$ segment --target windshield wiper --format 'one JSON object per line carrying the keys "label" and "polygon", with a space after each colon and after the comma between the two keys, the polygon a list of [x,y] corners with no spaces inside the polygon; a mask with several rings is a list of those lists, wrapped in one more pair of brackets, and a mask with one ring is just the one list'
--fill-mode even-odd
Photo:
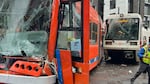
{"label": "windshield wiper", "polygon": [[112,35],[111,37],[111,33],[107,33],[105,39],[109,40],[113,40],[112,41],[114,44],[114,39]]}
{"label": "windshield wiper", "polygon": [[130,39],[127,39],[127,43],[128,43]]}
{"label": "windshield wiper", "polygon": [[127,40],[127,44],[131,38],[129,34],[128,33]]}
{"label": "windshield wiper", "polygon": [[27,56],[24,50],[21,50],[21,54],[25,57]]}
{"label": "windshield wiper", "polygon": [[114,39],[112,37],[112,41],[114,44]]}

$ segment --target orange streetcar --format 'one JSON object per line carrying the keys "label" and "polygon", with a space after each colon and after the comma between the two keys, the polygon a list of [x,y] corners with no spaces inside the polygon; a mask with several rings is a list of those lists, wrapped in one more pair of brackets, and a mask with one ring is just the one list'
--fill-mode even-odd
{"label": "orange streetcar", "polygon": [[3,84],[56,84],[56,76],[59,84],[89,84],[89,72],[95,67],[99,64],[102,58],[100,51],[101,45],[101,20],[98,15],[97,11],[90,5],[90,0],[10,0],[2,0],[0,4],[0,64],[0,83]]}

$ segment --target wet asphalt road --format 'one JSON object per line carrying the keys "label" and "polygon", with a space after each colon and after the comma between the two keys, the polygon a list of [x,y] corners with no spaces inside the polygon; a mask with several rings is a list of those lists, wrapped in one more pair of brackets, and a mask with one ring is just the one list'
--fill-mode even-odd
{"label": "wet asphalt road", "polygon": [[[133,77],[133,76],[137,70],[139,66],[138,64],[118,64],[108,63],[102,62],[102,64],[98,66],[90,72],[90,84],[130,84],[130,78]],[[148,79],[146,78],[148,78],[147,74],[145,77],[146,77],[145,79],[143,74],[141,74],[136,80],[134,84],[148,84],[147,81],[148,83]]]}

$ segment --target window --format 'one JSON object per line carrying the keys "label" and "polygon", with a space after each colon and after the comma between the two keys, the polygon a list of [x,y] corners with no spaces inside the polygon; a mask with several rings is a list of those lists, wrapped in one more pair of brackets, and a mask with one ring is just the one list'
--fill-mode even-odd
{"label": "window", "polygon": [[150,15],[150,7],[148,6],[144,6],[144,14],[146,15]]}
{"label": "window", "polygon": [[147,39],[145,35],[143,38],[143,46],[147,43]]}
{"label": "window", "polygon": [[148,16],[144,16],[144,26],[145,24],[148,28],[150,25],[150,19],[149,21],[150,18]]}
{"label": "window", "polygon": [[95,44],[97,41],[97,34],[98,36],[97,32],[98,34],[97,30],[98,26],[96,25],[98,24],[92,23],[90,25],[90,44]]}
{"label": "window", "polygon": [[133,11],[133,0],[128,0],[128,4],[129,2],[128,7],[128,13],[132,13]]}
{"label": "window", "polygon": [[44,56],[46,56],[47,52],[48,37],[49,29],[50,17],[52,5],[52,0],[29,0],[0,0],[0,48],[1,54],[9,56],[22,56],[21,50],[27,54],[27,56],[39,56],[40,58]]}
{"label": "window", "polygon": [[113,40],[111,39],[116,40],[138,40],[139,25],[139,19],[137,18],[118,18],[120,19],[116,18],[114,19],[109,19],[109,24],[108,33],[106,33],[106,35],[105,39],[108,40]]}
{"label": "window", "polygon": [[145,35],[143,38],[144,41],[147,40]]}
{"label": "window", "polygon": [[110,9],[112,9],[116,8],[116,0],[110,0]]}

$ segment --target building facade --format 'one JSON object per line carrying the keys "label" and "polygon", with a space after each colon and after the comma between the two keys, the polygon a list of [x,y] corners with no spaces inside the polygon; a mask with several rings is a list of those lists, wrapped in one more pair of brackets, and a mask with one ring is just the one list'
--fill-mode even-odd
{"label": "building facade", "polygon": [[104,16],[103,17],[105,21],[106,19],[108,16],[108,15],[115,14],[127,14],[128,12],[128,0],[104,0]]}
{"label": "building facade", "polygon": [[118,14],[124,13],[122,14],[131,13],[139,13],[142,17],[145,22],[145,20],[148,21],[150,20],[150,0],[104,0],[104,20],[106,19],[108,15],[112,14],[116,14],[120,13]]}

